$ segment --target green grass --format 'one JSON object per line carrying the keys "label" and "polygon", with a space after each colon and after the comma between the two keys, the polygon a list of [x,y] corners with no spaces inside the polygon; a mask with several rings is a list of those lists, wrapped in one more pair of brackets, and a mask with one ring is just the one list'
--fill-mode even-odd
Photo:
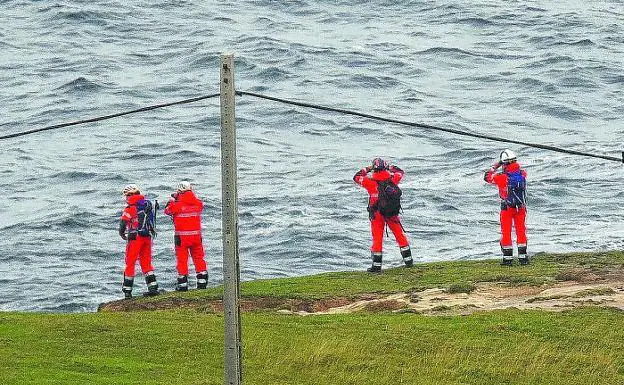
{"label": "green grass", "polygon": [[[624,311],[590,307],[561,312],[507,310],[475,313],[468,316],[428,316],[405,312],[374,311],[340,315],[296,316],[263,311],[242,313],[244,368],[244,384],[520,384],[624,384]],[[198,306],[195,310],[142,311],[121,313],[108,312],[72,314],[0,313],[0,384],[223,384],[223,315],[208,312],[206,306]],[[588,272],[598,277],[623,268],[624,252],[558,255],[540,255],[528,266],[501,267],[497,261],[468,261],[422,264],[412,269],[389,269],[379,276],[358,272],[330,273],[298,278],[244,282],[240,288],[244,297],[257,297],[317,299],[379,293],[415,291],[437,286],[456,293],[470,291],[477,282],[504,282],[509,285],[538,285],[583,278]],[[208,290],[169,294],[155,298],[138,299],[136,303],[182,298],[200,301],[221,296],[221,287]]]}
{"label": "green grass", "polygon": [[[512,285],[539,285],[553,283],[558,280],[573,280],[588,272],[603,274],[610,269],[621,268],[624,264],[624,251],[557,254],[537,254],[528,266],[500,266],[499,260],[482,260],[458,261],[417,264],[412,269],[400,268],[386,269],[383,274],[372,275],[362,271],[352,272],[334,272],[302,277],[251,281],[241,283],[241,296],[246,297],[265,297],[307,299],[320,299],[332,297],[353,297],[364,294],[377,293],[381,294],[388,293],[418,291],[430,288],[441,287],[452,290],[458,289],[458,285],[465,286],[464,291],[472,284],[478,282],[502,282]],[[170,293],[157,297],[136,299],[140,302],[157,302],[171,297],[200,300],[206,298],[219,299],[222,295],[222,286],[207,290],[182,293]]]}
{"label": "green grass", "polygon": [[[251,384],[600,384],[624,384],[624,312],[589,307],[562,313],[510,310],[476,314],[469,316],[431,317],[414,314],[360,314],[304,317],[260,312],[243,314],[244,384]],[[150,312],[78,314],[66,315],[6,313],[0,314],[0,384],[223,384],[223,318],[218,315],[187,311],[157,311]]]}
{"label": "green grass", "polygon": [[457,282],[459,283],[454,283],[449,286],[447,290],[448,293],[470,293],[476,289],[476,287],[474,284],[467,282]]}

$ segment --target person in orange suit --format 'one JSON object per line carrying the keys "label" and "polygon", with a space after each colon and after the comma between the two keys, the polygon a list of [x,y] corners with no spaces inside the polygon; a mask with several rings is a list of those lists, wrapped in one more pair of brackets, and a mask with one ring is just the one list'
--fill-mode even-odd
{"label": "person in orange suit", "polygon": [[[501,204],[500,221],[501,235],[500,244],[503,256],[502,259],[502,265],[511,266],[513,262],[512,225],[515,229],[519,264],[526,265],[530,262],[527,252],[526,217],[527,213],[526,204],[526,183],[527,173],[521,167],[517,160],[516,154],[512,151],[507,149],[501,152],[498,162],[485,172],[484,179],[487,183],[495,185],[498,187]],[[500,172],[496,171],[501,168]]]}
{"label": "person in orange suit", "polygon": [[382,214],[379,205],[379,186],[383,185],[387,186],[389,181],[394,187],[400,182],[404,175],[404,171],[398,167],[393,165],[388,165],[387,162],[380,158],[375,158],[371,165],[360,170],[354,175],[353,179],[355,183],[365,188],[369,195],[369,200],[368,207],[372,240],[371,252],[372,262],[372,266],[366,270],[372,273],[377,273],[381,272],[382,261],[383,257],[383,234],[385,226],[388,226],[392,232],[400,249],[400,252],[405,266],[409,267],[413,266],[413,260],[410,245],[399,217],[398,210],[395,210],[387,215]]}
{"label": "person in orange suit", "polygon": [[164,212],[172,217],[175,231],[174,240],[178,275],[176,289],[178,291],[188,291],[188,279],[189,269],[188,265],[189,253],[193,261],[195,267],[198,289],[204,289],[207,287],[208,277],[207,267],[201,233],[201,214],[203,210],[203,202],[195,195],[189,182],[185,181],[179,183],[178,187],[165,208]]}
{"label": "person in orange suit", "polygon": [[157,281],[152,263],[152,238],[155,234],[154,223],[155,208],[150,201],[145,199],[145,196],[141,194],[136,184],[128,184],[122,191],[127,204],[121,216],[118,231],[121,238],[127,241],[125,252],[125,267],[123,284],[122,289],[126,299],[132,298],[132,291],[135,273],[135,265],[138,259],[149,291],[145,295],[155,295],[159,294]]}

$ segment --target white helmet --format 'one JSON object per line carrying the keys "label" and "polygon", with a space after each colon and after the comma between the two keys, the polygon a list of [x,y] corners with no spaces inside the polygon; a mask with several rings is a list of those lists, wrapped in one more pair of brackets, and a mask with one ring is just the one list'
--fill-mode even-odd
{"label": "white helmet", "polygon": [[183,181],[179,183],[177,188],[177,192],[183,192],[192,190],[192,187],[190,182],[186,181]]}
{"label": "white helmet", "polygon": [[512,151],[508,149],[506,149],[500,153],[500,162],[504,164],[509,164],[515,162],[517,159],[516,154]]}
{"label": "white helmet", "polygon": [[122,192],[124,196],[127,196],[133,194],[141,192],[136,184],[128,184],[123,188]]}

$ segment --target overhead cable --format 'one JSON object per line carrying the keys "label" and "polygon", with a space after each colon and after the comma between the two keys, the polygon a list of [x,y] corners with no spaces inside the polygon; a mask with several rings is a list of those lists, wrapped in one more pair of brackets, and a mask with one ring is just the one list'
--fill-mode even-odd
{"label": "overhead cable", "polygon": [[[448,133],[506,143],[510,143],[574,155],[596,158],[624,163],[624,150],[621,158],[612,156],[591,153],[568,149],[561,148],[554,146],[503,138],[490,135],[475,133],[449,128],[440,127],[422,123],[412,122],[383,117],[349,110],[296,101],[245,91],[235,91],[238,96],[246,95],[291,105],[328,111],[386,122]],[[41,128],[0,136],[0,140],[23,136],[39,132],[105,120],[126,115],[147,111],[170,106],[191,103],[220,96],[219,93],[196,97],[173,102],[158,104],[118,113],[49,126]]]}
{"label": "overhead cable", "polygon": [[63,128],[65,127],[100,121],[114,118],[122,116],[166,107],[175,105],[186,104],[220,96],[220,93],[207,95],[171,102],[148,106],[128,111],[97,117],[91,118],[65,123],[58,124],[41,128],[0,136],[0,140],[12,138],[31,134],[39,132]]}
{"label": "overhead cable", "polygon": [[311,108],[367,118],[375,120],[432,130],[494,141],[521,145],[564,153],[575,155],[597,158],[624,163],[624,151],[621,158],[605,155],[589,153],[580,151],[561,148],[553,146],[527,142],[511,139],[507,139],[489,135],[469,132],[455,129],[439,127],[427,124],[405,121],[377,116],[369,114],[343,109],[324,106],[284,99],[246,91],[237,91],[237,95],[246,95],[287,104],[303,107]]}

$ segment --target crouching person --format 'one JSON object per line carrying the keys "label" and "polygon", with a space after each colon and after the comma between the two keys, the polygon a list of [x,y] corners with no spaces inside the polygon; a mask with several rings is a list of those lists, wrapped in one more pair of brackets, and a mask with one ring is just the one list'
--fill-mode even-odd
{"label": "crouching person", "polygon": [[207,267],[201,233],[201,215],[203,208],[203,202],[197,198],[189,182],[184,181],[179,183],[178,187],[165,208],[164,212],[172,217],[175,231],[174,239],[178,273],[176,291],[188,291],[188,279],[189,269],[188,265],[189,253],[193,261],[195,267],[198,289],[204,289],[207,287],[208,277]]}
{"label": "crouching person", "polygon": [[127,204],[121,216],[118,230],[121,238],[127,241],[125,252],[125,267],[122,291],[127,299],[132,298],[132,292],[134,281],[135,269],[135,265],[138,259],[145,278],[148,290],[145,295],[155,295],[159,294],[157,281],[152,263],[152,237],[155,236],[155,229],[154,224],[156,208],[140,192],[138,187],[134,184],[129,184],[122,191]]}

